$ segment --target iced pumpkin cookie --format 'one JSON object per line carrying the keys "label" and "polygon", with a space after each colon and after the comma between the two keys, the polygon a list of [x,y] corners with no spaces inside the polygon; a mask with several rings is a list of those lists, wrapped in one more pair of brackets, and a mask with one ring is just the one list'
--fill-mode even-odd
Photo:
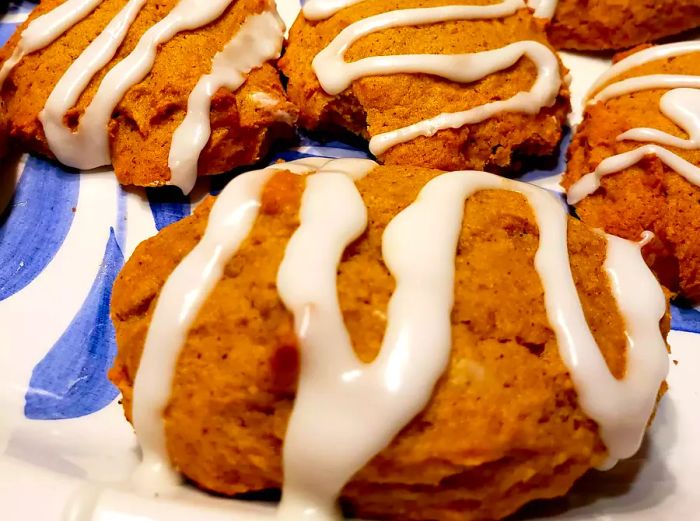
{"label": "iced pumpkin cookie", "polygon": [[257,161],[277,136],[291,134],[297,111],[286,100],[275,65],[283,44],[284,27],[271,0],[64,0],[44,0],[0,52],[0,95],[4,101],[11,139],[26,149],[52,157],[69,166],[85,170],[112,164],[120,183],[148,186],[174,184],[189,192],[198,174],[214,174]]}
{"label": "iced pumpkin cookie", "polygon": [[570,217],[558,198],[545,190],[482,172],[443,172],[415,167],[377,166],[370,161],[308,159],[238,176],[216,199],[210,198],[189,217],[140,245],[119,276],[113,291],[112,315],[117,331],[118,355],[110,376],[123,393],[126,415],[134,425],[145,456],[135,481],[152,491],[176,481],[175,469],[204,489],[228,495],[283,488],[277,520],[298,521],[313,511],[317,520],[338,520],[337,497],[348,514],[367,519],[443,521],[501,519],[530,500],[562,496],[585,471],[633,455],[640,445],[667,371],[665,300],[663,292],[641,257],[639,244],[599,233]]}
{"label": "iced pumpkin cookie", "polygon": [[290,31],[288,47],[280,65],[289,80],[288,91],[291,100],[300,107],[300,124],[307,129],[330,131],[344,129],[369,140],[370,149],[382,162],[448,169],[474,168],[499,173],[517,173],[526,160],[553,155],[559,143],[569,104],[563,66],[547,42],[542,23],[535,20],[522,0],[489,1],[403,0],[335,1],[309,0]]}
{"label": "iced pumpkin cookie", "polygon": [[635,241],[647,229],[656,236],[643,250],[647,260],[666,287],[692,300],[700,300],[700,243],[696,239],[700,234],[700,75],[700,42],[694,41],[646,48],[630,54],[612,67],[595,83],[584,119],[573,139],[569,154],[568,170],[563,181],[570,203],[576,205],[577,214],[590,225]]}

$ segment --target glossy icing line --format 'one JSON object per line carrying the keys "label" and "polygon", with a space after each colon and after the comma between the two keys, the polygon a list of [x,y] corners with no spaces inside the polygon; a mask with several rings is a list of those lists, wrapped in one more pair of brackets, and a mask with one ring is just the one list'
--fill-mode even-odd
{"label": "glossy icing line", "polygon": [[[403,426],[424,408],[449,360],[451,344],[450,313],[453,299],[455,242],[461,226],[445,231],[450,240],[436,242],[434,230],[441,229],[440,212],[432,219],[417,205],[396,217],[386,229],[383,239],[384,261],[397,282],[388,309],[388,325],[378,357],[371,364],[364,364],[355,355],[338,301],[336,285],[337,266],[346,247],[364,231],[367,219],[365,205],[350,180],[317,174],[309,179],[301,210],[301,225],[290,241],[278,274],[278,289],[282,300],[295,317],[295,328],[300,342],[301,368],[296,401],[285,439],[284,455],[285,483],[279,518],[287,520],[314,519],[336,519],[335,501],[345,483],[377,453],[386,447]],[[462,206],[450,209],[461,216]]]}
{"label": "glossy icing line", "polygon": [[5,61],[0,69],[0,88],[14,67],[20,62],[23,57],[49,45],[68,30],[86,17],[100,4],[102,0],[67,0],[45,14],[34,19],[22,32],[18,43],[11,56]]}
{"label": "glossy icing line", "polygon": [[[304,5],[302,11],[304,16],[307,20],[316,21],[329,18],[341,10],[366,0],[308,0]],[[551,19],[554,14],[559,0],[527,0],[527,6],[534,11],[534,16],[538,18]]]}
{"label": "glossy icing line", "polygon": [[[568,214],[555,196],[537,187],[482,173],[478,177],[461,173],[442,175],[425,186],[442,183],[441,196],[435,198],[430,212],[446,211],[448,198],[453,196],[452,205],[462,207],[456,194],[467,195],[483,189],[503,189],[515,191],[527,197],[539,228],[540,242],[535,259],[535,266],[543,286],[547,316],[556,336],[560,354],[573,380],[580,404],[585,413],[600,425],[602,435],[612,460],[627,458],[637,452],[659,388],[667,369],[666,347],[658,327],[665,310],[665,300],[660,287],[644,263],[638,245],[619,239],[615,241],[608,237],[608,256],[606,271],[617,278],[611,282],[625,323],[630,356],[640,358],[629,364],[624,379],[617,381],[610,372],[587,323],[574,281],[568,258],[567,233]],[[619,411],[635,411],[630,416]],[[634,287],[634,280],[639,280],[639,287]],[[648,331],[656,327],[655,335]]]}
{"label": "glossy icing line", "polygon": [[588,99],[605,85],[613,79],[642,65],[658,60],[680,56],[695,52],[700,52],[700,41],[686,41],[669,44],[652,46],[634,53],[621,60],[613,65],[594,82],[589,92]]}
{"label": "glossy icing line", "polygon": [[204,236],[195,248],[186,256],[169,277],[160,293],[146,339],[140,364],[134,383],[133,408],[133,423],[143,451],[143,460],[134,477],[135,485],[149,492],[164,492],[179,482],[179,478],[169,461],[165,440],[163,413],[168,402],[177,357],[185,341],[187,333],[204,301],[221,277],[225,264],[247,237],[257,217],[262,190],[267,180],[278,170],[288,170],[302,175],[323,167],[331,160],[316,158],[307,159],[272,166],[263,170],[246,173],[235,178],[221,193],[212,209]]}
{"label": "glossy icing line", "polygon": [[610,85],[601,90],[589,103],[603,102],[613,98],[640,91],[658,89],[691,88],[700,89],[700,77],[688,75],[656,74],[652,75],[642,76],[625,79]]}
{"label": "glossy icing line", "polygon": [[[656,404],[658,390],[666,378],[669,367],[668,353],[659,325],[666,311],[666,301],[662,288],[642,257],[641,249],[653,236],[646,231],[641,242],[636,243],[607,234],[607,253],[604,266],[620,313],[624,320],[627,343],[626,350],[626,371],[623,380],[616,379],[604,368],[591,368],[591,373],[597,375],[589,380],[589,386],[595,388],[595,394],[588,402],[582,402],[585,412],[599,423],[601,437],[609,451],[609,459],[604,468],[615,464],[617,460],[633,456],[641,445],[646,426]],[[585,360],[580,360],[579,370],[587,371],[584,365]],[[578,390],[579,383],[574,375],[574,381],[581,401],[581,394]]]}
{"label": "glossy icing line", "polygon": [[39,117],[49,144],[70,140],[71,130],[64,125],[64,117],[69,110],[76,105],[80,96],[94,76],[112,60],[139,12],[145,4],[147,0],[130,0],[106,27],[75,60],[53,89]]}
{"label": "glossy icing line", "polygon": [[[351,177],[336,171],[332,164],[308,179],[300,211],[300,225],[289,241],[277,277],[277,287],[281,300],[294,316],[295,330],[300,345],[301,365],[295,404],[285,437],[284,450],[284,487],[278,518],[293,521],[308,519],[333,519],[337,517],[335,501],[344,484],[370,458],[384,447],[394,435],[398,396],[386,400],[383,384],[389,372],[384,359],[365,366],[355,355],[339,305],[336,284],[337,267],[347,246],[364,232],[367,224],[367,209]],[[367,408],[368,393],[376,393],[373,407]],[[404,386],[404,381],[396,381],[397,386]]]}
{"label": "glossy icing line", "polygon": [[700,186],[700,168],[663,146],[667,146],[685,150],[700,150],[700,76],[667,74],[654,74],[628,78],[606,85],[608,81],[635,68],[660,59],[666,59],[693,53],[700,53],[700,42],[694,41],[652,47],[631,55],[617,63],[597,80],[591,92],[595,94],[590,103],[601,103],[620,96],[640,91],[655,89],[671,89],[660,98],[660,111],[688,135],[687,140],[660,130],[646,127],[631,129],[617,136],[617,141],[632,141],[649,143],[634,150],[609,157],[602,161],[594,171],[584,175],[569,188],[567,198],[569,204],[576,204],[598,189],[604,176],[620,172],[636,164],[645,157],[657,157],[667,166],[696,186]]}
{"label": "glossy icing line", "polygon": [[224,49],[212,58],[212,71],[200,79],[189,96],[187,114],[173,135],[169,156],[169,165],[171,172],[170,184],[178,186],[186,194],[191,191],[197,178],[198,160],[211,135],[210,117],[211,101],[213,97],[220,88],[226,88],[234,92],[244,83],[250,71],[261,66],[269,60],[278,58],[281,52],[285,29],[284,24],[274,12],[266,11],[260,14],[249,16]]}
{"label": "glossy icing line", "polygon": [[[324,91],[332,95],[338,94],[350,86],[354,80],[369,75],[423,72],[441,76],[452,81],[469,82],[481,77],[481,73],[450,69],[450,65],[461,64],[463,69],[467,63],[459,63],[473,61],[476,53],[457,55],[428,55],[424,54],[372,57],[349,63],[344,61],[345,54],[352,44],[366,36],[385,29],[415,25],[427,25],[441,22],[497,18],[511,15],[524,6],[521,0],[505,0],[501,3],[487,6],[475,6],[469,5],[459,6],[451,5],[429,8],[401,9],[382,13],[358,21],[344,28],[313,60],[313,68]],[[487,74],[499,69],[494,65]],[[454,57],[461,58],[460,62],[453,62]]]}
{"label": "glossy icing line", "polygon": [[[404,9],[386,12],[360,20],[343,29],[328,46],[315,57],[312,66],[325,93],[336,95],[349,88],[353,81],[367,76],[403,73],[420,73],[436,75],[452,81],[463,83],[473,82],[512,66],[525,56],[534,62],[538,71],[537,79],[530,91],[518,93],[510,99],[492,102],[466,111],[442,114],[399,129],[376,135],[370,141],[370,151],[377,156],[396,145],[423,136],[432,136],[440,130],[478,123],[503,112],[520,112],[535,115],[543,107],[552,105],[556,100],[561,84],[558,59],[547,46],[535,41],[516,42],[499,49],[480,52],[450,55],[425,54],[369,57],[350,63],[345,61],[344,56],[349,47],[360,38],[384,29],[413,25],[424,25],[449,21],[499,18],[511,15],[526,6],[521,0],[504,0],[497,4],[481,6],[465,5],[452,5],[429,8]],[[312,4],[312,13],[317,11],[317,6]]]}
{"label": "glossy icing line", "polygon": [[669,150],[658,145],[648,144],[630,151],[606,158],[598,166],[594,171],[583,176],[570,187],[567,193],[567,202],[572,205],[577,204],[599,188],[603,177],[620,172],[637,164],[645,157],[657,157],[667,166],[696,186],[700,186],[700,168],[687,161]]}
{"label": "glossy icing line", "polygon": [[336,283],[337,268],[346,246],[364,232],[367,217],[362,201],[351,182],[334,175],[314,176],[308,181],[301,208],[301,225],[289,243],[277,278],[280,297],[294,315],[301,356],[301,368],[296,401],[286,435],[284,454],[285,483],[278,519],[326,521],[339,519],[335,502],[345,484],[398,434],[403,427],[425,407],[449,361],[451,349],[451,313],[454,295],[454,258],[462,226],[464,201],[478,191],[492,189],[510,190],[526,196],[535,215],[541,237],[534,263],[543,285],[547,315],[555,333],[562,358],[570,372],[584,412],[599,423],[612,462],[636,453],[669,363],[658,323],[666,310],[663,293],[641,257],[639,244],[609,237],[606,267],[626,325],[630,363],[624,380],[617,380],[610,372],[587,323],[569,265],[567,237],[568,214],[557,198],[542,189],[481,172],[456,172],[439,175],[424,187],[416,201],[394,218],[387,227],[382,240],[384,261],[397,283],[388,307],[387,329],[376,361],[365,365],[356,358],[338,302]]}
{"label": "glossy icing line", "polygon": [[382,154],[395,145],[401,144],[421,136],[429,137],[444,129],[457,129],[466,125],[479,123],[505,112],[515,112],[536,115],[544,107],[552,106],[556,100],[561,84],[558,60],[551,50],[542,44],[532,41],[524,41],[511,44],[499,50],[479,52],[478,64],[473,62],[469,65],[476,68],[480,65],[490,68],[500,64],[499,70],[504,70],[515,64],[522,57],[530,57],[538,68],[538,77],[530,91],[520,92],[511,98],[492,102],[464,111],[452,113],[444,113],[434,117],[399,129],[374,136],[370,141],[370,151],[376,155]]}
{"label": "glossy icing line", "polygon": [[308,0],[303,4],[302,13],[306,19],[314,21],[321,20],[329,18],[341,10],[345,8],[359,3],[366,0]]}
{"label": "glossy icing line", "polygon": [[[209,0],[205,3],[198,0],[180,0],[165,17],[146,31],[130,54],[112,68],[104,77],[93,99],[82,116],[78,130],[74,132],[65,127],[61,130],[56,128],[52,136],[47,136],[49,147],[59,161],[71,167],[86,170],[111,164],[108,128],[109,121],[116,106],[130,88],[144,79],[151,69],[156,58],[158,47],[171,39],[180,32],[199,28],[219,18],[232,0]],[[69,85],[75,81],[72,76],[80,72],[73,69],[65,80]]]}
{"label": "glossy icing line", "polygon": [[221,277],[226,262],[248,235],[257,217],[262,189],[274,170],[244,174],[233,180],[212,209],[206,232],[200,242],[181,262],[166,281],[159,296],[145,343],[139,369],[134,382],[133,409],[133,424],[141,446],[143,459],[134,477],[135,485],[149,492],[166,493],[170,485],[179,483],[179,477],[169,461],[165,439],[163,416],[168,401],[178,355],[185,341],[186,335],[204,301]]}
{"label": "glossy icing line", "polygon": [[[331,17],[338,12],[346,8],[364,1],[365,0],[308,0],[304,5],[302,12],[307,20],[324,20]],[[527,6],[533,10],[536,18],[540,18],[551,19],[556,11],[559,0],[527,0]]]}
{"label": "glossy icing line", "polygon": [[626,140],[630,141],[649,142],[689,150],[700,149],[700,81],[697,89],[679,88],[669,91],[663,95],[660,101],[660,111],[689,135],[687,139],[680,138],[659,130],[650,128],[637,128],[625,132],[617,137],[618,141]]}

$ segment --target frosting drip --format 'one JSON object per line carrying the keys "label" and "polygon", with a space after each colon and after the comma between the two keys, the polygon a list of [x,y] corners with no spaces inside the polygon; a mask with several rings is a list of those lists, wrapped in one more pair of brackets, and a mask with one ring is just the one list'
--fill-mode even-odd
{"label": "frosting drip", "polygon": [[688,75],[656,74],[628,78],[600,88],[614,78],[646,63],[692,53],[700,53],[700,42],[694,41],[657,46],[642,50],[620,61],[598,79],[591,90],[595,95],[590,103],[604,102],[610,99],[635,92],[656,89],[671,89],[660,98],[660,111],[687,134],[688,138],[681,138],[660,130],[646,127],[628,130],[617,137],[617,141],[632,141],[649,143],[634,150],[612,156],[602,161],[594,171],[584,175],[569,188],[567,198],[569,204],[576,204],[598,189],[604,176],[620,172],[638,163],[645,157],[657,157],[667,166],[696,186],[700,186],[700,168],[665,147],[666,146],[684,150],[700,150],[700,77]]}
{"label": "frosting drip", "polygon": [[[266,181],[278,170],[288,170],[302,175],[320,169],[331,160],[315,158],[272,166],[260,171],[249,172],[236,177],[220,194],[211,212],[205,234],[199,244],[189,253],[172,273],[163,287],[156,305],[145,343],[139,369],[134,382],[133,423],[143,451],[143,461],[134,478],[137,485],[150,492],[166,492],[178,479],[177,474],[169,462],[162,417],[170,395],[170,385],[174,374],[177,357],[185,341],[187,333],[204,301],[220,278],[226,263],[237,250],[250,232],[258,214],[261,193]],[[363,162],[358,168],[366,169],[368,164]]]}
{"label": "frosting drip", "polygon": [[[540,242],[535,258],[535,266],[543,286],[546,312],[557,340],[560,355],[572,378],[582,410],[599,424],[602,438],[609,452],[610,463],[633,455],[638,450],[660,386],[666,374],[668,366],[665,343],[659,330],[659,322],[665,313],[665,299],[661,289],[642,258],[639,244],[608,236],[608,255],[606,266],[626,327],[628,363],[625,379],[617,380],[611,373],[587,323],[574,281],[569,262],[567,239],[568,212],[554,195],[537,187],[501,178],[492,174],[473,172],[454,172],[439,176],[427,184],[414,205],[424,205],[423,222],[442,214],[444,220],[434,229],[449,230],[449,242],[455,246],[461,224],[463,201],[479,190],[504,189],[520,193],[526,197],[535,215],[540,235]],[[424,243],[421,248],[428,249],[435,246]],[[632,411],[623,416],[619,411]],[[404,257],[408,263],[414,260]]]}
{"label": "frosting drip", "polygon": [[301,358],[297,395],[284,446],[285,481],[278,519],[328,521],[340,518],[335,501],[346,482],[393,439],[408,422],[425,407],[451,356],[451,312],[454,300],[455,256],[461,230],[465,200],[480,190],[510,190],[524,195],[535,213],[540,240],[534,263],[543,286],[546,312],[584,412],[598,423],[612,462],[636,453],[668,366],[665,344],[658,327],[666,308],[663,292],[642,259],[640,245],[608,236],[608,254],[605,266],[626,327],[628,362],[626,376],[618,381],[610,372],[587,323],[569,265],[567,237],[568,213],[557,197],[542,189],[481,172],[454,172],[441,175],[428,182],[415,201],[389,222],[382,239],[383,259],[397,283],[387,310],[387,327],[378,357],[367,365],[357,359],[340,309],[336,286],[337,269],[346,247],[363,233],[367,225],[367,210],[354,182],[376,166],[372,161],[313,159],[278,165],[237,177],[222,193],[212,209],[205,235],[164,284],[149,330],[134,388],[134,422],[144,450],[144,463],[137,479],[146,484],[169,468],[162,415],[167,405],[176,361],[199,309],[223,273],[224,266],[249,233],[256,218],[263,186],[276,169],[309,175],[301,203],[300,224],[289,242],[276,279],[280,298],[293,315]]}
{"label": "frosting drip", "polygon": [[174,374],[176,361],[189,329],[205,299],[222,275],[225,263],[247,237],[256,219],[260,203],[260,193],[274,170],[244,174],[236,178],[220,196],[222,203],[212,209],[206,232],[200,243],[182,261],[168,279],[163,287],[155,309],[144,347],[139,370],[134,381],[133,410],[133,424],[142,448],[143,460],[135,476],[135,483],[148,491],[157,493],[167,491],[170,485],[178,482],[177,474],[169,463],[162,417],[170,395],[170,385]]}
{"label": "frosting drip", "polygon": [[221,87],[235,92],[245,81],[248,73],[268,61],[279,57],[284,39],[284,24],[275,13],[267,11],[257,15],[250,15],[224,49],[213,58],[211,72],[200,79],[189,96],[187,114],[174,133],[169,155],[169,165],[171,172],[170,184],[178,186],[186,194],[192,190],[197,178],[198,159],[211,135],[210,119],[211,99]]}
{"label": "frosting drip", "polygon": [[[67,165],[78,169],[87,170],[111,164],[108,125],[115,107],[131,87],[143,80],[150,71],[156,58],[158,47],[171,39],[179,32],[196,29],[217,20],[232,0],[213,0],[203,3],[197,0],[180,0],[165,17],[145,32],[133,51],[106,74],[93,99],[82,116],[78,130],[74,132],[65,127],[59,130],[57,124],[53,137],[47,135],[49,146],[58,160]],[[74,81],[69,77],[68,82]]]}
{"label": "frosting drip", "polygon": [[[354,42],[367,35],[389,28],[412,25],[425,25],[449,21],[500,18],[511,15],[526,5],[520,0],[504,0],[500,3],[482,6],[452,5],[430,8],[402,9],[379,14],[356,22],[343,29],[328,46],[315,57],[312,65],[321,86],[326,93],[336,95],[351,86],[352,82],[365,76],[405,73],[420,73],[436,75],[455,82],[470,83],[512,66],[525,56],[537,66],[538,77],[530,91],[519,93],[510,99],[492,102],[462,112],[444,113],[399,129],[376,135],[370,141],[370,152],[379,156],[392,147],[422,136],[429,137],[442,130],[478,123],[504,112],[538,113],[542,108],[554,104],[561,85],[558,59],[547,46],[535,41],[520,41],[497,50],[451,55],[437,55],[427,54],[372,57],[349,63],[344,60],[345,53]],[[328,16],[340,8],[351,4],[340,2],[327,6],[312,1],[304,7],[314,16]]]}
{"label": "frosting drip", "polygon": [[567,193],[567,202],[572,205],[577,204],[600,188],[602,177],[620,172],[635,165],[646,157],[657,157],[667,166],[696,186],[700,186],[700,168],[689,162],[665,148],[655,145],[645,145],[636,149],[604,159],[593,172],[586,174],[570,187]]}
{"label": "frosting drip", "polygon": [[700,148],[700,98],[700,90],[692,89],[678,88],[665,93],[660,100],[660,109],[662,113],[687,133],[690,138],[682,139],[657,129],[645,128],[639,128],[630,130],[617,137],[619,141],[627,140],[631,141],[650,142],[682,149],[691,150]]}
{"label": "frosting drip", "polygon": [[[617,380],[604,368],[587,367],[585,358],[579,361],[578,371],[573,377],[584,411],[599,423],[601,437],[609,451],[609,460],[603,468],[610,468],[617,460],[633,456],[641,445],[646,425],[642,420],[651,418],[657,398],[657,391],[667,376],[669,365],[666,346],[658,325],[666,310],[666,299],[658,282],[641,255],[641,249],[651,238],[651,233],[645,232],[640,243],[631,242],[612,235],[607,235],[607,254],[604,266],[617,304],[625,323],[627,343],[626,374],[622,380]],[[579,386],[588,386],[593,391],[587,401],[582,401]],[[583,384],[578,381],[583,378],[588,380]]]}
{"label": "frosting drip", "polygon": [[[341,10],[365,0],[309,0],[303,6],[302,13],[307,20],[317,21],[329,18]],[[554,15],[558,4],[558,0],[527,0],[527,6],[534,11],[534,16],[538,18],[551,19]]]}
{"label": "frosting drip", "polygon": [[[355,356],[339,305],[336,289],[336,270],[345,248],[366,229],[367,212],[363,201],[352,180],[346,175],[327,169],[309,177],[300,212],[301,224],[290,240],[278,273],[277,285],[281,300],[294,316],[296,333],[300,343],[301,365],[297,399],[300,407],[295,407],[286,432],[284,454],[285,483],[279,518],[285,519],[333,519],[337,517],[335,500],[346,481],[393,437],[394,432],[385,432],[389,423],[381,420],[383,413],[397,413],[392,407],[366,407],[366,394],[358,389],[382,393],[373,387],[383,380],[365,373],[382,371],[374,363],[368,372]],[[375,425],[376,430],[368,436],[364,425]],[[371,441],[358,448],[357,438]],[[335,412],[339,408],[344,411],[342,418]],[[330,421],[317,421],[325,416]]]}
{"label": "frosting drip", "polygon": [[[335,501],[345,483],[376,454],[386,447],[404,426],[425,407],[449,360],[451,345],[450,315],[454,290],[454,256],[462,219],[452,219],[445,231],[442,213],[418,204],[398,215],[386,229],[383,239],[383,259],[396,281],[396,288],[388,307],[388,324],[378,357],[370,364],[364,364],[356,358],[338,303],[336,288],[337,265],[347,245],[365,231],[367,210],[351,182],[317,175],[309,179],[301,210],[301,225],[290,241],[277,279],[280,297],[294,315],[302,359],[296,402],[287,431],[284,452],[285,483],[280,512],[281,519],[335,519]],[[435,229],[443,229],[448,240],[435,241]],[[462,217],[461,207],[450,207],[450,216]],[[348,195],[332,193],[343,185]]]}
{"label": "frosting drip", "polygon": [[613,65],[595,81],[590,90],[588,98],[592,97],[590,93],[594,93],[600,90],[602,86],[608,83],[613,79],[642,65],[655,61],[684,55],[700,51],[700,41],[686,41],[663,45],[656,45],[639,51],[632,54],[621,60]]}
{"label": "frosting drip", "polygon": [[659,74],[654,74],[626,79],[612,84],[602,90],[593,98],[592,102],[606,101],[613,98],[639,91],[657,89],[694,88],[700,88],[700,77],[685,75]]}
{"label": "frosting drip", "polygon": [[67,0],[54,9],[32,21],[22,33],[19,42],[12,55],[5,61],[0,69],[0,88],[11,71],[20,61],[23,57],[49,45],[73,26],[86,17],[100,4],[101,0]]}
{"label": "frosting drip", "polygon": [[[100,34],[71,65],[52,91],[39,117],[48,142],[59,161],[67,158],[61,144],[71,145],[71,132],[64,124],[64,118],[69,109],[76,105],[80,96],[94,76],[112,60],[139,12],[145,4],[147,0],[130,0],[125,6]],[[74,154],[80,156],[85,154],[85,150],[74,150]],[[77,141],[74,145],[81,145]]]}
{"label": "frosting drip", "polygon": [[329,18],[341,10],[364,1],[365,0],[308,0],[303,4],[302,12],[305,18],[309,20],[321,20]]}

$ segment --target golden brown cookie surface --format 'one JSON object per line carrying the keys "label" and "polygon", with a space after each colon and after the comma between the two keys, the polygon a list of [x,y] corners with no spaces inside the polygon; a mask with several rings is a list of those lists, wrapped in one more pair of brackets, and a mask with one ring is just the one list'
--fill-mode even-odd
{"label": "golden brown cookie surface", "polygon": [[557,8],[548,32],[552,44],[558,48],[580,50],[626,49],[643,43],[650,42],[700,26],[700,3],[696,0],[656,0],[652,2],[645,2],[637,0],[587,0],[583,3],[579,0],[559,0]]}

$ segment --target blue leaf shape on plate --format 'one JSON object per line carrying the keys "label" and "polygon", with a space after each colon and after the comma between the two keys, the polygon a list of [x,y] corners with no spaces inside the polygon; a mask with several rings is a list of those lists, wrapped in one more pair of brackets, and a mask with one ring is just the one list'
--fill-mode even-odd
{"label": "blue leaf shape on plate", "polygon": [[671,309],[672,316],[671,327],[674,330],[696,333],[700,333],[700,311],[692,307],[686,306],[679,304],[672,304]]}
{"label": "blue leaf shape on plate", "polygon": [[119,393],[106,377],[106,372],[111,365],[116,352],[115,332],[110,318],[109,309],[113,283],[124,262],[124,256],[118,244],[114,229],[110,229],[110,234],[100,269],[91,289],[79,312],[65,332],[40,363],[35,366],[25,398],[25,416],[30,419],[41,420],[74,418],[94,413],[111,403]]}
{"label": "blue leaf shape on plate", "polygon": [[179,188],[175,187],[162,187],[158,188],[150,188],[146,189],[150,208],[158,231],[173,223],[178,221],[190,215],[191,211],[190,200],[188,196],[183,195]]}
{"label": "blue leaf shape on plate", "polygon": [[48,161],[30,156],[27,162],[12,201],[0,218],[0,300],[4,300],[23,289],[37,277],[54,257],[64,241],[72,223],[79,192],[79,176],[69,171],[63,170],[57,165]]}

